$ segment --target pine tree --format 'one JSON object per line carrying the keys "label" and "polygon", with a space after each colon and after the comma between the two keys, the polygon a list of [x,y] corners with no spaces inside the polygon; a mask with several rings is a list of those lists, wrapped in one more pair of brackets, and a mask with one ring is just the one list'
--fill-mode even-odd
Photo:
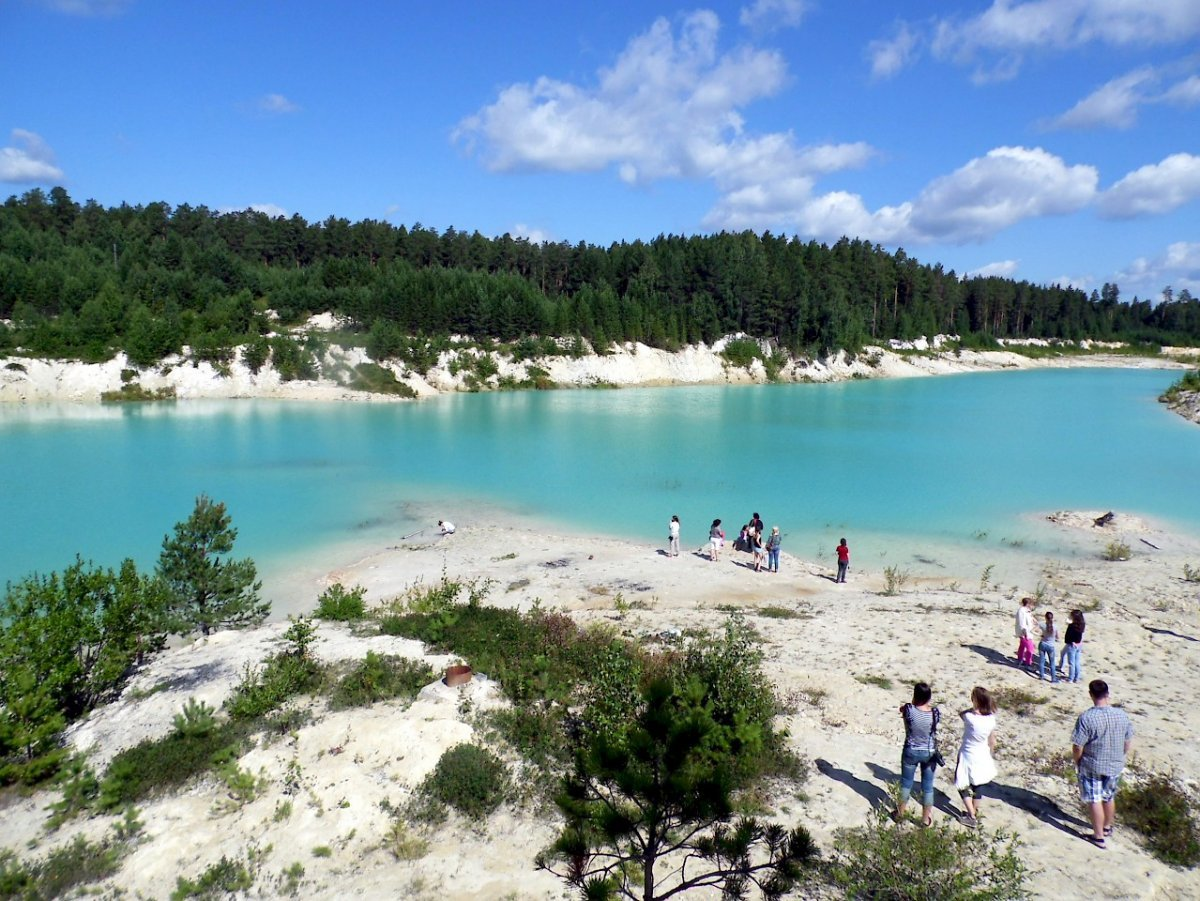
{"label": "pine tree", "polygon": [[260,582],[256,580],[256,567],[252,559],[230,560],[223,556],[231,553],[237,533],[223,503],[215,503],[206,496],[197,497],[194,511],[188,519],[175,525],[174,534],[165,536],[157,570],[170,588],[169,609],[174,631],[185,635],[197,630],[206,636],[217,629],[255,625],[263,621],[270,611],[270,603],[259,598]]}

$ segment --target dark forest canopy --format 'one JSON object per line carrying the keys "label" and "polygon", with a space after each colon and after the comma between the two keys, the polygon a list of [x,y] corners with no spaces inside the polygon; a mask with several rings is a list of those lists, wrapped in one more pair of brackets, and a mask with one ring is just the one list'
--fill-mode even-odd
{"label": "dark forest canopy", "polygon": [[10,197],[0,208],[0,318],[13,320],[14,329],[0,329],[0,350],[18,346],[35,355],[105,359],[120,347],[142,366],[188,345],[213,354],[250,341],[268,327],[263,311],[273,309],[285,323],[326,311],[345,317],[354,329],[434,336],[452,334],[511,341],[527,335],[586,338],[599,349],[629,339],[668,349],[737,332],[772,340],[793,353],[816,355],[887,339],[953,333],[982,342],[1001,337],[1084,338],[1179,344],[1200,344],[1200,303],[1185,290],[1163,302],[1121,301],[1116,284],[1091,292],[993,277],[965,278],[862,240],[844,238],[833,245],[750,231],[688,237],[669,235],[600,247],[583,243],[534,243],[507,235],[491,239],[475,233],[331,217],[319,223],[249,211],[222,213],[199,206],[77,204],[62,187]]}

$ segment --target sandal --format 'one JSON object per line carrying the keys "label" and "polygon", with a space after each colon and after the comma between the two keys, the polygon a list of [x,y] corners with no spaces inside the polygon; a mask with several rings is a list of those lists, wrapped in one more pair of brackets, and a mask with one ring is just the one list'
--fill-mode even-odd
{"label": "sandal", "polygon": [[1104,837],[1111,837],[1113,834],[1114,826],[1106,826],[1103,831]]}
{"label": "sandal", "polygon": [[1104,838],[1097,838],[1093,835],[1087,835],[1086,837],[1089,842],[1099,849],[1106,850],[1106,842]]}
{"label": "sandal", "polygon": [[922,828],[928,828],[932,826],[932,817],[926,818],[922,820],[921,824]]}

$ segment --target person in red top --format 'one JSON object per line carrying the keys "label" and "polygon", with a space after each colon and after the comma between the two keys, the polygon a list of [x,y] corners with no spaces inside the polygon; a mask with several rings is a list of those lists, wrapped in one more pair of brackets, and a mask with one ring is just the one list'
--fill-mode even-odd
{"label": "person in red top", "polygon": [[840,542],[836,549],[838,564],[837,576],[834,582],[841,583],[846,583],[846,574],[848,570],[849,558],[850,552],[845,538],[841,538]]}

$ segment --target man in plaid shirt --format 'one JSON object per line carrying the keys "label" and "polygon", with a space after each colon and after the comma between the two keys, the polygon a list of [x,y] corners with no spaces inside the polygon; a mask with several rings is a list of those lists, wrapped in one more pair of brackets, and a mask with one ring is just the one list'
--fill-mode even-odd
{"label": "man in plaid shirt", "polygon": [[1123,710],[1110,706],[1108,684],[1100,679],[1089,682],[1089,692],[1094,706],[1079,716],[1072,734],[1073,758],[1077,769],[1081,800],[1089,806],[1094,835],[1087,837],[1098,848],[1106,848],[1105,838],[1112,834],[1115,817],[1115,794],[1134,733],[1129,717]]}

